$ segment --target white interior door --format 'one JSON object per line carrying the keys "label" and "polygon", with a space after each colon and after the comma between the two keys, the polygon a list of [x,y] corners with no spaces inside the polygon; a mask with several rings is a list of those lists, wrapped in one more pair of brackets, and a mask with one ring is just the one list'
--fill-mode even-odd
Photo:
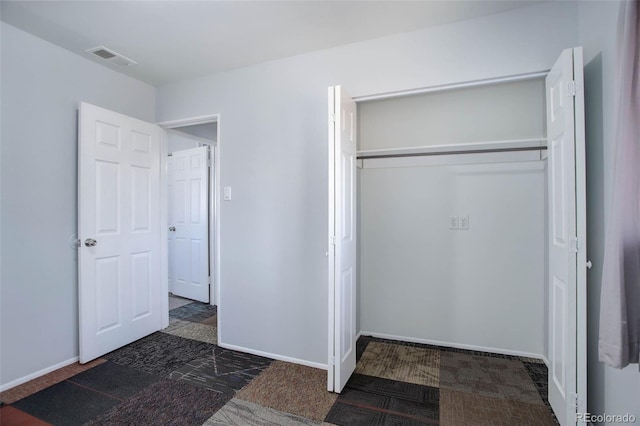
{"label": "white interior door", "polygon": [[207,146],[173,152],[168,161],[169,211],[168,215],[169,265],[169,289],[174,295],[209,303],[209,285],[208,194],[208,148]]}
{"label": "white interior door", "polygon": [[78,154],[78,180],[79,296],[80,362],[84,363],[161,329],[161,291],[160,166],[160,127],[82,102],[80,108]]}
{"label": "white interior door", "polygon": [[329,87],[329,194],[329,228],[330,232],[329,269],[329,333],[330,337],[329,372],[328,386],[330,391],[341,392],[356,367],[356,176],[356,104],[340,86]]}
{"label": "white interior door", "polygon": [[586,331],[584,311],[586,304],[586,273],[585,180],[584,166],[583,77],[582,52],[580,48],[564,50],[546,78],[546,92],[548,148],[549,245],[548,249],[549,263],[549,401],[561,425],[576,425],[576,414],[580,400],[586,399],[586,350],[584,338]]}

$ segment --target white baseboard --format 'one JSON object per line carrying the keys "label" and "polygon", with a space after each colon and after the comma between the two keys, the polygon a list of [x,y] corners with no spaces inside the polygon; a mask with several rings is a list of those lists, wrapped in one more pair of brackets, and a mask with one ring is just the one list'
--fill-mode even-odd
{"label": "white baseboard", "polygon": [[541,355],[541,358],[547,367],[548,368],[550,368],[550,363],[546,356],[545,355]]}
{"label": "white baseboard", "polygon": [[75,357],[54,365],[30,374],[14,380],[5,384],[0,385],[0,392],[3,392],[7,390],[49,373],[56,370],[72,364],[79,361],[79,357]]}
{"label": "white baseboard", "polygon": [[233,345],[218,342],[218,346],[224,348],[234,350],[251,354],[283,361],[315,368],[326,370],[328,369],[328,365],[326,364],[319,363],[281,355],[257,350],[249,348]]}
{"label": "white baseboard", "polygon": [[543,355],[534,353],[506,349],[472,345],[418,338],[385,334],[365,331],[361,331],[359,335],[369,336],[386,339],[439,346],[478,351],[501,354],[539,359],[543,361],[547,362]]}

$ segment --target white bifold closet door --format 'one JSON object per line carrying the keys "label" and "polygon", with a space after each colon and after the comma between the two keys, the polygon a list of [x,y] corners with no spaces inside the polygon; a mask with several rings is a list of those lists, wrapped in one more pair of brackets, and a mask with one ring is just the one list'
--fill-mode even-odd
{"label": "white bifold closet door", "polygon": [[161,130],[158,126],[82,102],[80,106],[78,152],[78,216],[79,320],[80,362],[84,363],[161,329],[161,299],[162,295],[161,270],[160,139]]}
{"label": "white bifold closet door", "polygon": [[579,420],[575,414],[581,410],[585,412],[586,390],[586,260],[586,197],[584,120],[583,62],[581,48],[565,49],[546,78],[547,129],[548,137],[548,166],[549,234],[548,249],[549,277],[549,401],[561,425],[575,425]]}
{"label": "white bifold closet door", "polygon": [[356,366],[356,179],[356,104],[340,86],[329,87],[329,260],[329,350],[328,387],[330,391],[341,392]]}

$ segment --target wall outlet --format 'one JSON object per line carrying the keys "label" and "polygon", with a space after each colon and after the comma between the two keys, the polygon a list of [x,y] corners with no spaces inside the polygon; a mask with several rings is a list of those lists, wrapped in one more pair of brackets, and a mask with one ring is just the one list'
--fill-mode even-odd
{"label": "wall outlet", "polygon": [[468,230],[469,228],[469,216],[467,215],[465,216],[460,216],[459,219],[459,229],[464,230]]}
{"label": "wall outlet", "polygon": [[450,219],[449,225],[449,229],[456,230],[454,229],[459,229],[459,217],[457,216],[451,216]]}

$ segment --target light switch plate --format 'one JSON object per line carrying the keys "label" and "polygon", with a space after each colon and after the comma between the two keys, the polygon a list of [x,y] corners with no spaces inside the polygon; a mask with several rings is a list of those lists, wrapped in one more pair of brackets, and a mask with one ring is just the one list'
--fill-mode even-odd
{"label": "light switch plate", "polygon": [[224,187],[223,194],[223,199],[226,201],[228,201],[232,199],[231,191],[231,187],[227,186],[228,187]]}

